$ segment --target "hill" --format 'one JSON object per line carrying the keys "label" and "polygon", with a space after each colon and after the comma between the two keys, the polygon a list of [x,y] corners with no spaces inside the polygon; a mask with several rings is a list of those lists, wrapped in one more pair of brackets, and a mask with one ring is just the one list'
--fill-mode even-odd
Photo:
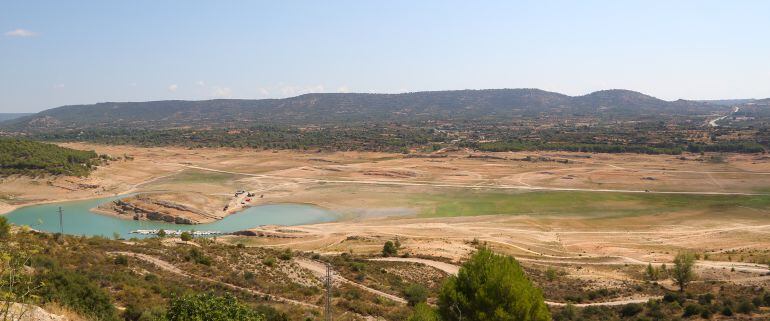
{"label": "hill", "polygon": [[702,115],[726,111],[728,107],[707,103],[681,100],[670,102],[629,90],[607,90],[576,97],[535,89],[491,89],[485,90],[436,91],[395,94],[329,93],[303,95],[292,98],[252,100],[224,99],[197,101],[110,102],[88,105],[63,106],[1,123],[0,127],[12,131],[48,131],[53,130],[116,127],[155,129],[182,128],[241,127],[264,124],[304,125],[320,125],[377,122],[410,122],[444,120],[502,120],[558,117],[567,118],[584,116],[615,119],[641,119],[665,115]]}
{"label": "hill", "polygon": [[51,144],[15,139],[0,138],[0,176],[18,174],[35,176],[44,174],[82,176],[88,175],[92,168],[98,164],[98,155],[92,151],[84,151],[66,148]]}

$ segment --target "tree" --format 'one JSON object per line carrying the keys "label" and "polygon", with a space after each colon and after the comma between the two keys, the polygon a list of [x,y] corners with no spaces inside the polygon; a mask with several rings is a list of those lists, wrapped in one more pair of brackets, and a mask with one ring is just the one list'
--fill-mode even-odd
{"label": "tree", "polygon": [[439,317],[436,311],[425,303],[418,303],[415,307],[412,314],[408,319],[408,321],[440,321]]}
{"label": "tree", "polygon": [[181,240],[186,242],[192,240],[192,234],[187,231],[185,231],[180,234],[180,238]]}
{"label": "tree", "polygon": [[696,278],[693,268],[695,261],[695,257],[690,253],[680,253],[675,256],[674,262],[674,267],[671,272],[671,277],[674,282],[680,287],[680,292],[683,292],[688,284]]}
{"label": "tree", "polygon": [[438,311],[443,320],[448,321],[498,321],[544,321],[551,320],[551,316],[545,304],[541,290],[535,287],[526,276],[519,263],[512,257],[495,254],[488,247],[481,247],[461,268],[457,276],[448,277],[439,294]]}
{"label": "tree", "polygon": [[398,250],[394,243],[391,241],[387,241],[384,245],[382,252],[382,255],[385,257],[393,256],[397,256]]}
{"label": "tree", "polygon": [[198,295],[173,298],[170,302],[166,315],[167,321],[225,321],[236,320],[249,321],[263,321],[264,317],[249,307],[237,301],[237,299],[229,295],[221,297],[210,294],[198,294]]}
{"label": "tree", "polygon": [[166,235],[166,233],[164,229],[159,229],[157,233],[157,236],[161,238],[165,237]]}

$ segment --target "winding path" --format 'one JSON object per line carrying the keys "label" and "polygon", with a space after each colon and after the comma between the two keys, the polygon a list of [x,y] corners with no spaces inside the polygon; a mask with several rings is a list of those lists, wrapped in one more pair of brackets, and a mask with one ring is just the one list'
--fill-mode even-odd
{"label": "winding path", "polygon": [[[412,262],[422,264],[436,268],[449,274],[454,275],[458,273],[460,267],[459,266],[443,262],[432,260],[416,258],[377,258],[369,260],[374,261]],[[644,303],[652,299],[660,299],[662,296],[641,296],[639,297],[605,302],[585,303],[572,304],[577,307],[600,306],[615,306],[633,303]],[[568,303],[545,301],[546,304],[550,306],[566,306]]]}
{"label": "winding path", "polygon": [[182,276],[196,279],[218,284],[222,285],[231,289],[245,292],[256,295],[268,297],[272,300],[280,302],[293,304],[315,309],[320,309],[320,307],[309,303],[291,299],[274,295],[251,289],[238,286],[206,277],[187,273],[171,263],[149,255],[131,252],[108,252],[108,254],[129,256],[152,264],[159,268],[168,272]]}
{"label": "winding path", "polygon": [[[349,280],[337,274],[333,274],[333,278],[335,281],[352,285],[379,296],[383,297],[402,304],[407,304],[406,300],[400,297],[374,289],[358,283]],[[302,258],[294,260],[298,265],[310,271],[317,276],[322,278],[325,277],[326,268],[324,263],[306,259],[300,259]]]}

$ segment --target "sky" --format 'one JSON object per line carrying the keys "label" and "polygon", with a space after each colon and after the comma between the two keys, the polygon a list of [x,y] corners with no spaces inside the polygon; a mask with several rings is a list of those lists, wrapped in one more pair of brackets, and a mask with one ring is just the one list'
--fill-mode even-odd
{"label": "sky", "polygon": [[191,100],[222,98],[281,98],[312,92],[363,92],[392,93],[433,90],[500,88],[538,88],[578,96],[597,90],[619,88],[635,90],[668,100],[689,99],[770,98],[770,1],[644,1],[455,1],[449,0],[389,1],[198,1],[190,0],[74,1],[0,0],[0,112],[34,112],[63,105],[112,101]]}

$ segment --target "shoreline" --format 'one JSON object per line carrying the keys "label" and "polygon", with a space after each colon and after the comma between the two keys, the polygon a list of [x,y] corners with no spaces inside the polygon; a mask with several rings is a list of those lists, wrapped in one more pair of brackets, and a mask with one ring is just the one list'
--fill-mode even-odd
{"label": "shoreline", "polygon": [[[268,202],[270,201],[251,205],[240,208],[240,210],[229,213],[221,219],[193,224],[179,224],[156,220],[149,220],[145,219],[141,221],[160,223],[165,223],[182,226],[195,226],[209,224],[218,222],[227,217],[241,212],[254,207],[276,205],[302,205],[316,207],[325,211],[332,213],[335,218],[333,222],[338,222],[346,220],[346,215],[330,208],[316,204],[307,202]],[[95,197],[82,197],[58,200],[52,200],[36,201],[21,205],[15,205],[5,204],[8,205],[0,209],[0,217],[25,207],[57,203],[83,201],[120,196],[129,196],[138,193],[142,193],[133,188],[123,192],[106,195],[102,195]],[[132,217],[118,214],[114,212],[102,209],[98,206],[87,210],[94,214],[117,218],[126,221],[134,221]],[[246,227],[245,230],[256,228],[260,226]]]}
{"label": "shoreline", "polygon": [[49,200],[35,201],[23,204],[17,205],[13,205],[5,203],[3,204],[7,205],[0,209],[0,216],[8,214],[14,211],[25,207],[55,203],[71,202],[78,201],[82,201],[95,199],[102,198],[114,197],[124,195],[129,195],[137,192],[132,188],[132,189],[122,192],[96,196],[97,197],[84,197],[68,198],[57,200]]}

